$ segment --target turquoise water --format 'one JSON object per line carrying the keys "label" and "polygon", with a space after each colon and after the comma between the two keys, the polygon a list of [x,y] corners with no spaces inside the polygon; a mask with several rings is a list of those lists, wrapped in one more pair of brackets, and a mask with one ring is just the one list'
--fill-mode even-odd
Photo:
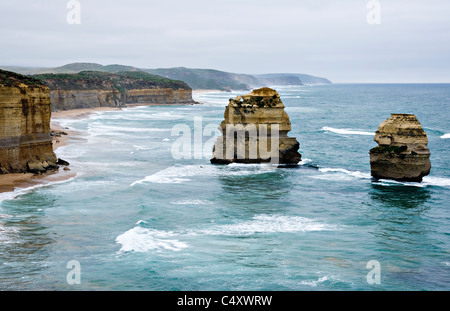
{"label": "turquoise water", "polygon": [[[180,136],[172,135],[173,126],[189,126],[194,140],[194,125],[201,129],[216,128],[223,118],[224,108],[230,98],[244,92],[199,94],[196,99],[204,103],[196,106],[147,106],[93,114],[81,120],[57,120],[66,126],[83,134],[75,141],[57,150],[57,155],[71,163],[71,170],[77,172],[76,178],[0,195],[0,290],[352,290],[450,290],[450,216],[449,121],[450,85],[369,85],[338,85],[277,87],[292,122],[292,131],[288,134],[299,139],[303,163],[297,168],[279,168],[269,165],[242,165],[216,166],[209,163],[209,133],[202,138],[206,153],[193,144],[189,159],[174,159],[171,149]],[[368,151],[376,145],[372,137],[379,124],[393,113],[415,113],[428,134],[431,153],[432,171],[421,184],[371,180]],[[380,284],[369,284],[367,262],[374,259],[380,263]],[[72,268],[66,264],[73,259],[80,263],[80,284],[69,284],[66,277]]]}

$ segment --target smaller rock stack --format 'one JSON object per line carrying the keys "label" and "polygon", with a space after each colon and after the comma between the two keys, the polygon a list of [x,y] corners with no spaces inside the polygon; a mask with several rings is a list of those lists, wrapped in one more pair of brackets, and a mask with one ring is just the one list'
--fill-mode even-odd
{"label": "smaller rock stack", "polygon": [[381,179],[391,179],[401,181],[421,182],[423,177],[429,174],[431,169],[430,156],[430,151],[427,146],[428,142],[427,135],[415,115],[411,114],[391,114],[390,118],[381,123],[375,134],[374,140],[378,143],[378,146],[370,150],[370,156],[371,174],[374,178]]}
{"label": "smaller rock stack", "polygon": [[215,164],[244,163],[261,163],[266,162],[277,164],[295,165],[301,160],[301,156],[298,152],[299,147],[299,143],[296,138],[286,136],[291,129],[291,124],[279,95],[275,90],[265,87],[266,88],[257,89],[246,95],[238,96],[234,99],[229,99],[229,105],[225,108],[224,118],[219,128],[223,134],[217,140],[214,146],[211,162]]}

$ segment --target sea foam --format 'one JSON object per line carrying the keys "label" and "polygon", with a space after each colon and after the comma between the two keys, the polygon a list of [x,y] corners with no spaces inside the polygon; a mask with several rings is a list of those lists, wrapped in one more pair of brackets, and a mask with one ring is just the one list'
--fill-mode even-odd
{"label": "sea foam", "polygon": [[340,129],[324,126],[326,127],[322,127],[322,130],[344,135],[363,135],[374,136],[374,132],[369,132],[356,130],[344,129]]}
{"label": "sea foam", "polygon": [[210,165],[183,165],[179,166],[177,165],[169,167],[130,184],[131,187],[145,182],[160,183],[180,183],[189,182],[193,176],[240,176],[256,174],[262,174],[276,171],[277,166],[268,164],[246,164],[234,163],[220,168]]}
{"label": "sea foam", "polygon": [[39,188],[65,183],[73,180],[76,177],[72,177],[65,180],[57,181],[43,181],[40,183],[24,188],[17,188],[12,191],[8,192],[0,193],[0,203],[3,201],[7,200],[11,200],[15,199],[20,196],[24,195],[33,191]]}
{"label": "sea foam", "polygon": [[[346,169],[340,168],[319,168],[319,172],[325,173],[340,173],[345,175],[348,176],[360,179],[371,179],[371,175],[372,174],[358,171],[351,171]],[[313,176],[318,178],[319,179],[323,179],[322,176]],[[334,174],[330,178],[334,180],[336,179],[334,175]]]}
{"label": "sea foam", "polygon": [[433,176],[424,176],[422,182],[414,182],[398,181],[394,180],[382,179],[378,180],[377,183],[388,186],[399,185],[409,186],[414,187],[425,187],[429,186],[444,187],[450,187],[450,178],[437,177]]}
{"label": "sea foam", "polygon": [[230,224],[214,225],[208,228],[200,229],[190,229],[178,231],[165,231],[141,227],[141,224],[148,225],[148,222],[142,220],[138,221],[135,227],[118,236],[115,242],[122,245],[119,252],[128,252],[132,251],[137,252],[160,252],[165,250],[172,251],[178,251],[191,246],[181,240],[191,238],[194,236],[244,236],[258,234],[285,233],[293,233],[343,230],[343,226],[332,225],[312,219],[299,216],[275,215],[269,215],[263,214],[252,217],[252,219],[235,222]]}
{"label": "sea foam", "polygon": [[175,234],[171,232],[145,228],[137,226],[116,237],[116,242],[122,245],[119,252],[128,252],[132,251],[136,252],[163,251],[161,250],[179,251],[189,246],[185,243],[173,238]]}
{"label": "sea foam", "polygon": [[316,220],[298,216],[274,215],[264,215],[258,215],[249,220],[236,222],[237,223],[220,225],[212,228],[190,232],[195,234],[218,235],[245,235],[275,233],[288,233],[303,232],[322,231],[339,230],[340,228],[334,225],[319,222]]}

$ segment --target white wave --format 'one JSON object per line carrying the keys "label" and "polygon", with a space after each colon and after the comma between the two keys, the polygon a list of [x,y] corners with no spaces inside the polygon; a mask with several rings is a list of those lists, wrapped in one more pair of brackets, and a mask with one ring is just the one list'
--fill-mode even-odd
{"label": "white wave", "polygon": [[132,251],[137,252],[161,251],[164,250],[179,251],[189,246],[185,243],[173,238],[175,234],[171,232],[145,228],[137,226],[116,237],[116,243],[121,244],[120,252],[128,252]]}
{"label": "white wave", "polygon": [[400,185],[415,187],[437,186],[442,187],[450,187],[450,178],[437,177],[431,176],[424,176],[422,182],[414,182],[400,181],[385,179],[380,179],[379,178],[378,183],[388,186],[401,184]]}
{"label": "white wave", "polygon": [[422,184],[426,185],[437,186],[446,187],[450,187],[450,178],[437,177],[431,176],[424,176],[423,179]]}
{"label": "white wave", "polygon": [[188,115],[176,114],[172,112],[164,112],[150,113],[152,112],[144,113],[146,112],[137,113],[134,111],[127,113],[120,112],[122,113],[108,114],[101,114],[91,115],[90,118],[92,120],[122,120],[127,121],[150,120],[175,120],[182,119],[188,117]]}
{"label": "white wave", "polygon": [[325,282],[326,281],[330,280],[330,278],[326,276],[324,276],[317,279],[318,280],[306,281],[301,281],[300,283],[301,285],[305,285],[313,287],[315,287],[320,284]]}
{"label": "white wave", "polygon": [[[138,184],[145,182],[162,183],[182,183],[191,180],[185,177],[189,177],[193,176],[202,174],[199,171],[203,168],[200,166],[188,165],[186,166],[173,166],[163,170],[151,175],[147,176],[143,179],[134,182],[130,185],[131,187]],[[209,167],[208,171],[212,171]]]}
{"label": "white wave", "polygon": [[339,168],[319,168],[319,172],[327,173],[331,172],[332,173],[342,173],[346,175],[361,179],[371,179],[371,174],[358,171],[350,171],[345,169]]}
{"label": "white wave", "polygon": [[26,188],[15,188],[13,191],[9,192],[0,193],[0,204],[2,201],[9,200],[13,200],[20,196],[24,195],[33,191],[39,188],[46,187],[59,184],[65,183],[71,181],[75,179],[75,177],[73,177],[68,179],[59,181],[42,181],[39,183]]}
{"label": "white wave", "polygon": [[298,165],[305,165],[312,162],[314,160],[306,158],[302,158],[300,162],[299,161]]}
{"label": "white wave", "polygon": [[180,201],[176,201],[170,202],[170,204],[179,205],[204,205],[211,204],[211,202],[206,200],[178,200]]}
{"label": "white wave", "polygon": [[140,220],[137,222],[135,227],[118,236],[115,242],[122,245],[119,252],[127,252],[131,251],[138,252],[144,252],[155,251],[159,252],[165,250],[178,251],[191,246],[180,240],[194,236],[207,236],[216,235],[237,236],[258,234],[265,233],[292,233],[322,231],[332,231],[341,230],[342,227],[319,222],[316,220],[298,216],[272,215],[258,215],[249,220],[223,225],[216,225],[210,228],[202,229],[184,230],[176,232],[170,231],[164,231],[148,228],[140,227],[141,224],[147,225],[148,221]]}
{"label": "white wave", "polygon": [[211,165],[194,165],[172,166],[148,176],[143,179],[136,181],[129,185],[132,187],[137,184],[140,184],[144,182],[161,183],[183,183],[192,180],[188,177],[199,176],[239,176],[255,174],[261,174],[274,171],[277,169],[277,165],[263,164],[244,164],[234,163],[221,168]]}
{"label": "white wave", "polygon": [[239,222],[233,224],[221,225],[214,228],[190,232],[193,234],[220,235],[251,235],[257,233],[289,233],[302,232],[321,231],[340,230],[337,226],[319,222],[315,220],[303,217],[297,216],[273,215],[257,215],[250,220]]}
{"label": "white wave", "polygon": [[450,133],[446,133],[448,134],[445,134],[439,137],[442,139],[449,139],[450,137]]}
{"label": "white wave", "polygon": [[133,147],[137,150],[150,150],[151,148],[145,146],[133,145]]}
{"label": "white wave", "polygon": [[143,133],[162,132],[166,132],[171,131],[171,129],[165,128],[144,128],[128,127],[112,126],[96,124],[91,124],[90,128],[88,129],[92,132],[100,132],[103,134],[129,133]]}
{"label": "white wave", "polygon": [[367,135],[374,136],[374,132],[368,132],[355,130],[345,129],[338,129],[330,127],[324,126],[326,127],[322,127],[322,130],[344,135]]}
{"label": "white wave", "polygon": [[5,244],[10,243],[14,243],[15,237],[19,233],[19,229],[15,227],[12,227],[6,226],[2,223],[0,221],[0,243]]}

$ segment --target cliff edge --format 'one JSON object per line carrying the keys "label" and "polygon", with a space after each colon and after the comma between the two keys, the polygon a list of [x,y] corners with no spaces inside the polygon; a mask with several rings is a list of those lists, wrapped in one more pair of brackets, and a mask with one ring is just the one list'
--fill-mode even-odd
{"label": "cliff edge", "polygon": [[57,159],[53,151],[50,133],[51,103],[50,105],[50,90],[41,81],[12,72],[0,70],[0,174],[27,172],[40,172],[57,168]]}
{"label": "cliff edge", "polygon": [[173,80],[143,72],[134,71],[113,73],[92,71],[83,71],[75,74],[44,74],[34,75],[33,77],[40,80],[50,88],[50,98],[52,106],[52,110],[66,110],[82,108],[113,107],[122,107],[135,104],[143,105],[148,104],[192,104],[196,103],[192,98],[192,89],[185,83],[181,81]]}

